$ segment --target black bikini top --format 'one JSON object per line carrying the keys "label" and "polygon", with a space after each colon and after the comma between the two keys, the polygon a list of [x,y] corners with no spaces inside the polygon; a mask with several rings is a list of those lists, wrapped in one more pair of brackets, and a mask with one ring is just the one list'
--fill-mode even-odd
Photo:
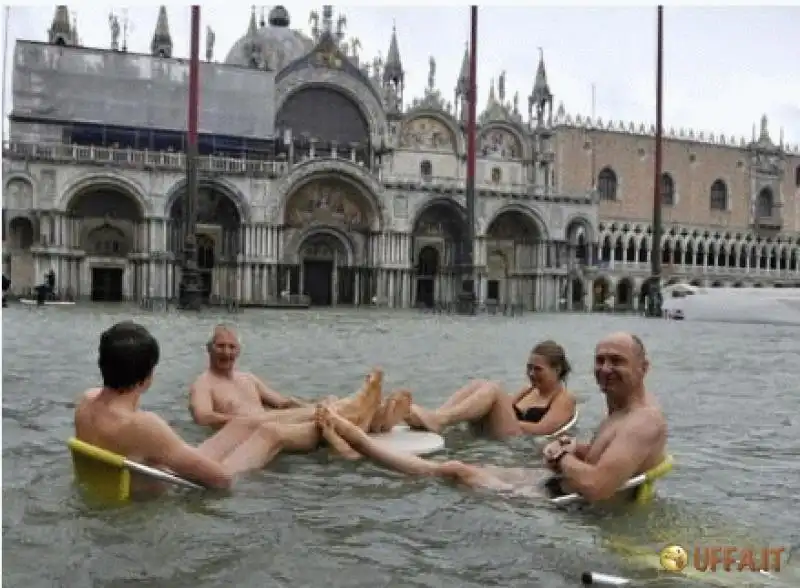
{"label": "black bikini top", "polygon": [[523,412],[516,405],[512,406],[519,421],[532,423],[539,423],[549,410],[553,401],[558,394],[557,394],[552,397],[547,405],[543,407],[530,407]]}

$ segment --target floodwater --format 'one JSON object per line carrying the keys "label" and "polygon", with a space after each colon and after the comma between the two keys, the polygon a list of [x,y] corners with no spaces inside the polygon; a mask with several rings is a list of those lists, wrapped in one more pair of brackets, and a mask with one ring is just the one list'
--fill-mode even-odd
{"label": "floodwater", "polygon": [[[147,313],[127,307],[24,308],[14,305],[3,312],[3,585],[17,587],[280,587],[577,586],[583,570],[628,574],[647,586],[685,586],[688,580],[658,577],[652,562],[644,567],[624,556],[619,545],[629,543],[655,551],[667,544],[800,546],[800,415],[800,328],[660,321],[603,315],[535,315],[467,318],[383,311],[247,311],[236,315]],[[200,442],[206,433],[191,423],[187,408],[187,384],[205,364],[204,344],[214,323],[225,320],[239,328],[243,344],[242,368],[253,370],[283,392],[308,397],[353,392],[371,365],[384,366],[388,387],[410,386],[421,404],[435,406],[470,377],[498,378],[515,390],[522,382],[527,352],[536,341],[552,337],[565,345],[575,368],[570,384],[581,400],[580,436],[589,436],[605,410],[591,375],[593,345],[603,334],[620,329],[632,330],[644,338],[653,362],[649,383],[668,412],[676,470],[660,484],[660,498],[650,507],[610,512],[593,510],[559,511],[537,502],[464,489],[435,480],[408,479],[368,463],[341,463],[321,454],[281,457],[264,471],[249,475],[231,496],[175,495],[145,504],[103,510],[89,505],[75,488],[65,441],[71,435],[74,400],[82,390],[97,383],[96,352],[99,332],[128,317],[147,325],[161,341],[163,358],[143,407],[160,412],[187,438]],[[474,440],[466,431],[449,432],[446,457],[499,465],[539,467],[540,462],[531,440],[503,443]],[[795,559],[770,585],[799,586]]]}

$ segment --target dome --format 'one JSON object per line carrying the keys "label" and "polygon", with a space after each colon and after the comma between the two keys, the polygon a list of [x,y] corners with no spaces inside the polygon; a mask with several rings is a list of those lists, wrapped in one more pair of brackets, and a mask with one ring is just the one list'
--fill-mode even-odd
{"label": "dome", "polygon": [[[270,25],[258,28],[256,32],[256,41],[262,49],[262,55],[268,68],[278,72],[295,60],[310,53],[314,46],[313,41],[298,31],[288,28],[289,18],[288,13],[284,7],[274,7],[269,14]],[[247,34],[236,42],[230,50],[224,63],[231,65],[248,66],[250,62],[250,56],[246,48],[252,42]]]}

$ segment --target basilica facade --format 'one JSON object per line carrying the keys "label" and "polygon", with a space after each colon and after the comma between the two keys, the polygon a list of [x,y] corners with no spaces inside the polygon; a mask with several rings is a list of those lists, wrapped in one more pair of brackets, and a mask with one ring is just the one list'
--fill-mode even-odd
{"label": "basilica facade", "polygon": [[[205,296],[261,305],[294,296],[307,296],[313,305],[376,304],[397,308],[453,302],[458,293],[465,235],[473,235],[477,290],[481,303],[515,304],[530,310],[635,308],[650,257],[653,131],[642,127],[569,116],[561,105],[555,111],[542,55],[530,81],[531,92],[520,107],[518,93],[507,97],[505,73],[498,76],[478,110],[475,221],[470,232],[466,198],[466,126],[468,61],[466,51],[451,101],[438,89],[434,57],[423,96],[408,99],[397,31],[387,32],[387,58],[362,59],[358,39],[345,37],[346,19],[327,6],[311,15],[309,35],[291,28],[288,10],[277,6],[259,19],[254,10],[244,33],[220,64],[214,60],[213,32],[207,31],[205,59],[201,66],[198,258]],[[66,6],[58,6],[46,42],[16,42],[10,138],[3,155],[4,271],[18,292],[34,286],[52,268],[58,290],[73,297],[108,300],[176,297],[178,290],[185,223],[186,163],[184,153],[188,62],[174,58],[166,8],[160,8],[149,53],[133,53],[120,41],[118,24],[109,49],[82,47]],[[798,283],[800,156],[796,149],[772,141],[766,119],[752,142],[672,133],[666,142],[662,191],[666,237],[661,248],[667,277],[713,285],[765,285]]]}

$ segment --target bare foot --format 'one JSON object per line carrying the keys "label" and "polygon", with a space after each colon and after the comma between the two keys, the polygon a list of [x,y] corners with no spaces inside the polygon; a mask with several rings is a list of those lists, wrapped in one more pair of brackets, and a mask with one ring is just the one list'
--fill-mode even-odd
{"label": "bare foot", "polygon": [[405,421],[410,414],[412,402],[411,392],[406,389],[401,389],[393,392],[389,395],[373,421],[370,428],[370,432],[375,433],[385,433],[391,431],[392,428]]}
{"label": "bare foot", "polygon": [[358,460],[362,456],[348,444],[337,432],[334,424],[332,420],[332,411],[327,407],[322,405],[318,405],[315,414],[315,421],[332,452],[348,460]]}
{"label": "bare foot", "polygon": [[440,433],[443,427],[435,412],[428,411],[416,404],[412,404],[408,415],[405,419],[406,423],[413,429],[418,430],[422,430]]}
{"label": "bare foot", "polygon": [[382,370],[376,368],[372,370],[365,380],[364,386],[353,398],[351,402],[336,407],[337,413],[363,430],[368,430],[370,425],[381,405],[383,373]]}

